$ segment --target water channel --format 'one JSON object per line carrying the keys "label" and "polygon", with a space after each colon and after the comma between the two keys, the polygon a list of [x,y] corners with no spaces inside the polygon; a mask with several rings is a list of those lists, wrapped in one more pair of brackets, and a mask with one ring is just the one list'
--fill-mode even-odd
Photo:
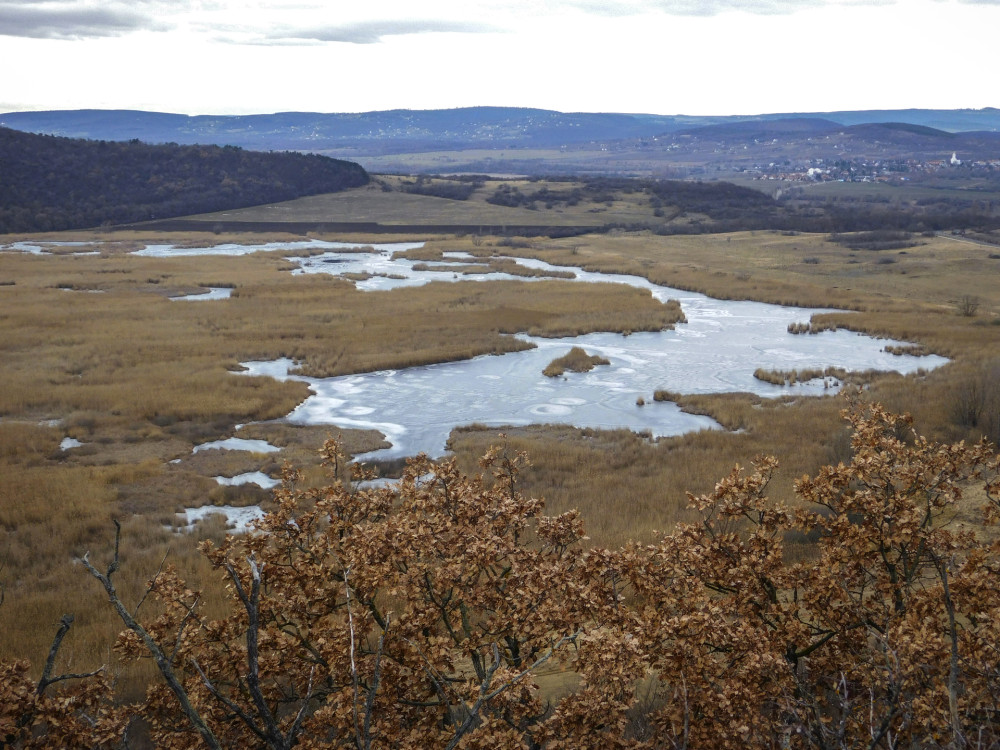
{"label": "water channel", "polygon": [[[295,373],[294,361],[244,362],[247,374],[306,381],[313,393],[285,418],[292,423],[374,429],[383,432],[393,447],[360,457],[365,460],[400,457],[423,451],[435,457],[445,452],[448,435],[455,426],[477,423],[493,426],[562,423],[584,428],[625,428],[657,437],[719,427],[708,417],[685,414],[672,402],[653,402],[653,393],[660,389],[684,394],[747,391],[769,398],[789,394],[816,396],[830,393],[838,384],[820,380],[789,386],[776,386],[753,378],[755,369],[791,370],[822,369],[833,366],[855,371],[872,369],[907,373],[940,366],[948,360],[938,356],[898,356],[885,352],[885,346],[903,342],[876,339],[847,331],[829,331],[814,335],[788,334],[788,324],[808,321],[818,310],[742,301],[727,301],[653,284],[643,277],[589,272],[570,267],[555,267],[538,260],[516,259],[523,267],[573,273],[573,283],[621,283],[649,290],[657,300],[678,299],[688,320],[670,331],[630,334],[595,333],[571,338],[548,339],[521,335],[536,348],[508,354],[435,365],[330,378],[309,378]],[[293,272],[368,275],[355,283],[358,289],[375,293],[437,281],[521,280],[528,283],[538,279],[499,273],[461,273],[459,266],[475,261],[463,253],[450,253],[434,267],[455,263],[455,272],[427,270],[414,261],[394,256],[396,252],[418,247],[423,243],[398,243],[366,246],[361,253],[356,244],[313,241],[187,248],[152,244],[135,254],[156,257],[215,254],[238,255],[261,251],[309,251],[312,255],[287,257],[298,266]],[[544,377],[542,369],[575,345],[608,359],[611,364],[557,378]],[[46,252],[42,247],[11,247],[26,252]]]}
{"label": "water channel", "polygon": [[[539,260],[516,259],[522,266],[553,272],[571,272],[576,283],[621,283],[649,290],[657,300],[678,299],[688,320],[670,331],[630,334],[595,333],[571,338],[548,339],[523,335],[536,348],[498,356],[484,356],[465,361],[329,378],[310,378],[296,374],[294,361],[244,362],[248,374],[306,381],[314,393],[285,418],[293,423],[380,430],[393,447],[359,457],[363,460],[396,458],[423,451],[435,457],[445,452],[448,435],[455,426],[477,423],[490,426],[563,423],[582,428],[625,428],[657,437],[719,427],[711,418],[684,413],[672,402],[653,402],[653,393],[660,389],[686,394],[748,391],[768,398],[788,394],[817,396],[831,393],[839,384],[821,380],[781,387],[753,378],[756,368],[783,370],[823,369],[830,366],[853,370],[872,369],[907,373],[939,366],[948,361],[939,356],[894,356],[883,349],[891,343],[848,331],[829,331],[814,335],[792,335],[786,330],[791,323],[808,321],[818,310],[740,301],[726,301],[654,284],[639,276],[593,273],[570,267],[555,267]],[[377,292],[438,281],[478,281],[494,279],[540,280],[500,273],[461,273],[459,267],[476,261],[464,253],[448,253],[433,265],[439,268],[455,263],[455,271],[427,270],[420,262],[397,257],[394,252],[419,247],[420,243],[373,245],[365,252],[344,252],[346,244],[315,242],[259,246],[251,249],[307,248],[319,254],[287,258],[299,266],[293,273],[369,274],[355,284],[359,290]],[[546,365],[575,346],[608,359],[611,364],[553,379],[541,374]],[[248,252],[244,246],[175,250],[165,246],[142,250],[147,255]]]}

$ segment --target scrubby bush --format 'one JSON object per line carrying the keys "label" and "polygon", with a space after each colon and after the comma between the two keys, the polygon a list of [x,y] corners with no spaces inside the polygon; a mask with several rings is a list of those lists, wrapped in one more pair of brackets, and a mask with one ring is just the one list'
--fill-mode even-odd
{"label": "scrubby bush", "polygon": [[[113,587],[120,562],[116,551],[105,571],[83,558],[128,627],[116,648],[129,659],[153,656],[165,680],[128,712],[144,718],[156,747],[456,747],[619,748],[991,747],[1000,741],[1000,672],[995,655],[1000,638],[1000,546],[952,524],[971,486],[985,487],[984,524],[1000,519],[1000,460],[991,445],[934,444],[910,432],[907,419],[859,402],[845,414],[853,429],[850,459],[795,484],[801,507],[786,507],[767,498],[776,460],[760,457],[749,471],[737,466],[708,494],[688,499],[701,518],[674,530],[655,544],[610,550],[583,547],[584,530],[575,512],[547,519],[541,501],[524,496],[516,482],[525,457],[493,448],[481,462],[486,475],[463,476],[452,461],[412,460],[397,487],[356,491],[338,481],[320,490],[299,489],[290,470],[258,532],[202,548],[227,585],[232,610],[219,621],[204,618],[201,598],[167,567],[154,576],[144,597],[160,601],[160,615],[144,626]],[[93,722],[94,747],[124,727],[122,714],[65,701],[45,720],[36,720],[23,670],[0,685],[0,736],[15,747],[31,743],[23,727],[62,732],[58,719]],[[534,682],[541,665],[575,673],[580,684],[554,704],[545,705]],[[799,564],[785,560],[785,544],[812,544],[812,559]],[[339,449],[329,442],[323,452],[336,477]]]}
{"label": "scrubby bush", "polygon": [[951,399],[950,409],[953,422],[964,428],[976,430],[994,442],[1000,442],[1000,359],[993,359],[979,364],[973,369],[960,375],[949,391]]}
{"label": "scrubby bush", "polygon": [[914,240],[910,232],[884,229],[844,234],[831,234],[829,240],[850,249],[876,251],[908,248],[918,246],[923,243]]}

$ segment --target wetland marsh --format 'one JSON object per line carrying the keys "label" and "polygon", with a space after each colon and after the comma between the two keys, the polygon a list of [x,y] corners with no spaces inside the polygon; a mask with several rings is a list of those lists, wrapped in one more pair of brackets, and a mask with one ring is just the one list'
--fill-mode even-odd
{"label": "wetland marsh", "polygon": [[[988,252],[963,243],[935,239],[889,266],[854,263],[853,254],[818,237],[745,232],[701,237],[604,236],[511,243],[497,238],[440,238],[381,249],[362,236],[336,247],[339,238],[282,237],[274,249],[261,249],[272,237],[146,235],[120,232],[29,238],[30,250],[0,252],[0,295],[5,335],[2,346],[5,389],[0,394],[0,455],[8,481],[0,490],[7,611],[36,611],[55,621],[78,591],[75,576],[64,576],[66,558],[105,548],[112,517],[122,519],[136,587],[156,570],[166,552],[196,580],[210,580],[190,538],[168,529],[186,527],[186,509],[206,513],[229,509],[235,521],[269,498],[257,485],[221,486],[213,479],[262,472],[273,479],[286,459],[305,469],[304,482],[322,482],[315,455],[326,434],[341,432],[351,454],[392,456],[417,446],[418,427],[396,432],[390,447],[373,431],[336,427],[329,411],[316,422],[291,416],[323,405],[308,389],[359,388],[338,410],[357,427],[372,422],[408,426],[393,415],[436,393],[441,409],[454,411],[459,398],[438,395],[432,375],[440,372],[487,407],[511,400],[491,388],[507,380],[542,389],[494,422],[497,410],[466,411],[433,428],[424,449],[436,454],[447,444],[469,471],[503,428],[510,449],[527,449],[536,465],[524,474],[525,490],[545,498],[550,513],[579,507],[595,544],[610,545],[649,536],[688,517],[683,493],[708,491],[727,468],[764,451],[778,455],[785,469],[771,488],[776,499],[791,497],[791,480],[842,453],[841,403],[821,381],[781,388],[753,378],[755,368],[804,370],[848,363],[823,352],[827,345],[863,355],[854,366],[927,371],[903,377],[892,372],[870,382],[871,393],[897,410],[914,410],[932,432],[951,439],[968,434],[950,420],[949,396],[997,341]],[[77,609],[79,653],[103,659],[110,626],[99,601]],[[542,375],[546,365],[576,345],[611,363],[555,379]],[[42,652],[50,635],[7,619],[9,653]],[[284,361],[299,363],[295,381],[235,374],[243,362],[270,362],[279,375]],[[753,340],[744,310],[787,301],[799,307],[765,312],[769,341]],[[911,360],[880,351],[893,341],[915,342],[951,359]],[[815,317],[838,322],[842,330],[791,337],[785,328]],[[977,318],[962,318],[949,300],[975,293],[984,303]],[[415,384],[398,407],[377,392],[394,379]],[[753,355],[738,369],[722,354],[727,336]],[[637,284],[582,283],[591,273],[632,275]],[[225,524],[202,520],[192,528],[196,538],[220,538]],[[134,252],[159,245],[190,251],[174,257]],[[220,243],[248,249],[221,256],[205,249]],[[212,287],[230,290],[227,299],[194,298]],[[700,345],[708,355],[697,370],[687,362]],[[482,363],[498,368],[491,378],[468,374]],[[676,401],[653,401],[659,390],[673,391]],[[67,437],[81,444],[61,451]],[[601,397],[570,392],[579,386]],[[597,414],[613,404],[614,417]],[[376,253],[345,252],[368,246]]]}

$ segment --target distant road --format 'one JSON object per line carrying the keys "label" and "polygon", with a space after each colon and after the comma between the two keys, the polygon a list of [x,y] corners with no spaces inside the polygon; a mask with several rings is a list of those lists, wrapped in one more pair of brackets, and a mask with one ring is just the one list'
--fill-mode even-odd
{"label": "distant road", "polygon": [[1000,250],[1000,246],[995,244],[953,235],[949,233],[937,232],[937,236],[959,242],[977,245],[985,247],[994,248]]}

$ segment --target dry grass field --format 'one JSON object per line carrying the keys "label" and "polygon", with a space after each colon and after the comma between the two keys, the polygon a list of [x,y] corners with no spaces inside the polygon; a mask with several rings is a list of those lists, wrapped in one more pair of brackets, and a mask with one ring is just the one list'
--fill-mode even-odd
{"label": "dry grass field", "polygon": [[[274,423],[307,395],[304,384],[234,376],[241,360],[292,357],[311,375],[330,375],[450,360],[523,347],[511,332],[558,336],[597,330],[655,330],[675,321],[676,311],[639,291],[611,285],[583,294],[563,281],[446,283],[379,293],[360,293],[348,282],[321,275],[293,275],[282,252],[233,257],[144,258],[127,254],[138,246],[179,238],[126,233],[74,233],[95,245],[48,255],[0,254],[0,557],[4,604],[0,609],[0,658],[25,657],[40,665],[61,613],[73,611],[77,621],[62,653],[81,670],[106,661],[117,627],[100,593],[72,560],[88,550],[102,560],[113,538],[112,518],[124,522],[125,598],[133,600],[165,557],[211,591],[212,583],[194,545],[197,539],[225,533],[220,522],[203,523],[192,535],[175,532],[176,512],[187,505],[267,503],[263,489],[219,487],[211,476],[259,470],[276,476],[284,459],[307,467],[305,482],[319,481],[315,454],[328,430]],[[893,409],[912,412],[922,433],[945,439],[976,438],[984,428],[962,417],[959,398],[969,384],[987,383],[1000,353],[1000,262],[992,248],[942,237],[914,238],[922,244],[900,251],[853,251],[817,235],[748,232],[723,235],[661,237],[625,233],[513,242],[493,237],[439,237],[414,254],[432,265],[445,251],[466,251],[489,263],[494,255],[524,255],[563,265],[640,274],[653,281],[720,297],[843,309],[822,321],[908,341],[954,359],[950,365],[925,375],[875,377],[865,393]],[[711,415],[729,429],[651,441],[626,431],[582,431],[555,425],[509,429],[504,440],[529,452],[534,466],[523,475],[529,490],[546,498],[550,512],[580,507],[593,544],[616,545],[630,539],[648,541],[686,516],[685,491],[706,492],[735,463],[745,464],[759,453],[775,454],[783,466],[772,493],[788,501],[793,479],[847,455],[847,434],[838,416],[842,398],[764,399],[745,394],[674,398],[687,410]],[[484,202],[460,202],[370,189],[250,210],[249,216],[284,215],[290,220],[410,220],[415,210],[429,223],[481,217],[482,222],[528,223]],[[255,422],[238,433],[283,447],[281,454],[191,452],[196,444],[233,435],[236,425]],[[468,470],[499,431],[472,426],[454,431],[450,445]],[[167,299],[211,286],[233,287],[230,300],[190,303]],[[379,444],[377,433],[345,433],[348,451],[361,452]],[[247,239],[208,233],[181,239],[195,245]],[[608,211],[646,211],[637,197],[621,196]],[[120,675],[123,695],[142,686],[142,672]],[[60,450],[64,437],[76,438],[83,447]]]}
{"label": "dry grass field", "polygon": [[[705,165],[718,159],[711,148],[706,152],[693,152],[681,158],[672,150],[651,149],[640,140],[633,143],[620,142],[612,149],[602,148],[602,144],[575,145],[568,148],[529,148],[500,150],[492,149],[470,149],[378,155],[352,153],[348,148],[322,152],[329,156],[357,161],[371,172],[422,173],[442,174],[475,172],[494,175],[611,173],[638,177],[675,178],[680,175],[709,173],[716,177],[715,167]],[[741,172],[735,171],[725,176],[739,176]],[[762,159],[766,164],[772,157]]]}
{"label": "dry grass field", "polygon": [[[260,436],[288,448],[279,457],[214,451],[192,455],[194,445],[232,435],[236,424],[281,418],[308,394],[303,383],[234,376],[241,360],[289,357],[302,362],[304,371],[321,375],[403,367],[515,350],[527,345],[509,335],[520,331],[557,336],[597,330],[658,330],[676,321],[678,312],[639,290],[609,285],[583,297],[577,287],[562,281],[484,282],[468,285],[443,283],[379,293],[360,293],[351,283],[323,275],[290,275],[291,264],[278,252],[235,257],[142,258],[126,253],[142,244],[174,239],[114,235],[112,245],[91,245],[49,255],[0,252],[0,358],[4,388],[0,389],[0,462],[5,479],[0,490],[0,579],[4,587],[2,655],[39,657],[51,635],[38,623],[55,622],[65,609],[77,612],[77,645],[90,661],[104,658],[114,624],[102,616],[100,597],[80,597],[81,580],[70,561],[88,551],[106,548],[112,517],[126,520],[126,549],[137,587],[166,554],[199,571],[193,540],[174,533],[175,513],[186,506],[259,503],[269,494],[254,487],[221,488],[211,477],[260,470],[276,476],[282,459],[310,465],[328,430],[252,424],[241,436]],[[168,298],[209,286],[233,287],[231,299],[208,302],[173,301]],[[352,433],[350,450],[361,453],[380,444],[380,436]],[[233,240],[212,236],[185,238],[190,245]],[[81,448],[59,449],[65,436],[81,442]],[[220,525],[201,533],[222,533]]]}
{"label": "dry grass field", "polygon": [[377,177],[369,186],[326,195],[313,196],[278,204],[200,215],[191,218],[209,226],[222,222],[264,222],[315,223],[320,226],[323,222],[375,222],[385,225],[399,224],[513,226],[543,226],[599,227],[609,223],[627,223],[656,220],[648,196],[643,192],[615,194],[611,201],[582,201],[574,206],[560,203],[548,208],[541,202],[534,209],[496,205],[486,201],[501,184],[530,195],[545,188],[555,192],[566,192],[579,185],[572,182],[518,179],[488,180],[465,200],[451,200],[404,192],[406,184],[414,181],[405,177],[385,175]]}

